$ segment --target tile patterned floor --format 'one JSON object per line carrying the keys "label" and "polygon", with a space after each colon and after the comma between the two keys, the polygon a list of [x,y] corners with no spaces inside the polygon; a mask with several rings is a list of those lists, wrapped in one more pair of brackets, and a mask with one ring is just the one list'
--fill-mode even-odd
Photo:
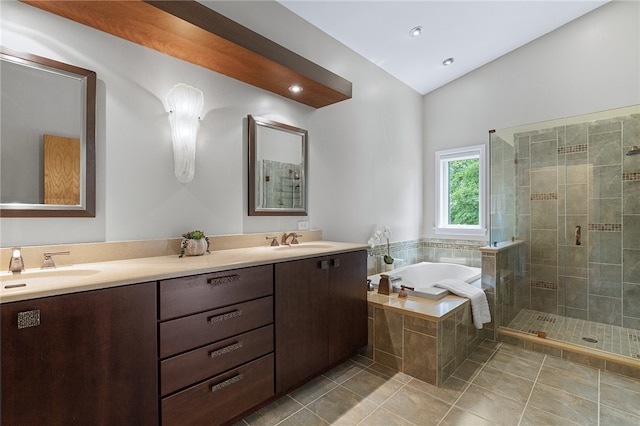
{"label": "tile patterned floor", "polygon": [[235,426],[258,425],[277,425],[282,426],[349,425],[383,426],[398,425],[467,425],[472,426],[495,425],[574,425],[619,426],[640,424],[640,381],[566,361],[558,358],[503,343],[484,342],[440,389],[401,373],[396,373],[359,355],[239,422]]}
{"label": "tile patterned floor", "polygon": [[582,346],[601,350],[616,354],[634,358],[640,358],[640,331],[616,326],[562,316],[531,310],[522,309],[508,326],[509,328],[527,333],[537,334],[539,330],[547,333],[547,337],[557,340]]}

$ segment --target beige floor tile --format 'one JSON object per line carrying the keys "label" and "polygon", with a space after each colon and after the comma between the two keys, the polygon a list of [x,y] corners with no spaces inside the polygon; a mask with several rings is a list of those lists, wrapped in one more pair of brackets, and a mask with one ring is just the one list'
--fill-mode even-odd
{"label": "beige floor tile", "polygon": [[341,385],[361,396],[366,397],[378,404],[382,404],[386,400],[403,386],[403,384],[397,380],[384,378],[370,371],[363,371],[343,383]]}
{"label": "beige floor tile", "polygon": [[415,424],[385,409],[381,407],[377,409],[360,423],[361,425],[366,426],[414,426]]}
{"label": "beige floor tile", "polygon": [[289,394],[293,399],[304,405],[308,404],[338,386],[337,383],[323,376],[319,376]]}
{"label": "beige floor tile", "polygon": [[472,384],[468,389],[467,389],[456,403],[455,406],[464,410],[475,414],[498,424],[511,425],[517,425],[525,406],[524,402],[520,402]]}
{"label": "beige floor tile", "polygon": [[553,356],[549,356],[545,358],[544,365],[545,367],[548,366],[566,371],[594,381],[597,381],[599,377],[599,370],[595,368],[585,365],[565,360],[561,358]]}
{"label": "beige floor tile", "polygon": [[613,373],[605,371],[600,371],[600,379],[602,383],[606,383],[615,386],[627,389],[636,392],[640,393],[640,380],[634,379],[628,377]]}
{"label": "beige floor tile", "polygon": [[456,407],[453,407],[449,413],[445,417],[441,422],[440,425],[445,426],[449,425],[454,426],[490,426],[495,425],[495,422],[488,420],[469,412]]}
{"label": "beige floor tile", "polygon": [[619,387],[610,385],[606,383],[602,383],[600,387],[600,403],[631,414],[640,417],[640,393],[629,390]]}
{"label": "beige floor tile", "polygon": [[522,357],[513,356],[500,350],[486,365],[493,368],[531,380],[535,380],[540,369],[541,362],[535,362]]}
{"label": "beige floor tile", "polygon": [[455,370],[452,376],[465,381],[472,381],[475,377],[481,370],[483,368],[483,364],[468,360],[465,360],[460,366],[460,367]]}
{"label": "beige floor tile", "polygon": [[488,349],[483,347],[479,347],[467,357],[467,359],[478,363],[485,363],[491,359],[496,352],[492,349]]}
{"label": "beige floor tile", "polygon": [[508,344],[504,344],[499,347],[499,352],[504,355],[508,355],[525,359],[528,361],[539,364],[542,363],[545,357],[545,354],[525,349],[521,347],[513,345]]}
{"label": "beige floor tile", "polygon": [[408,375],[398,371],[392,369],[384,365],[377,363],[375,363],[368,367],[368,369],[373,371],[379,373],[388,378],[392,378],[399,381],[403,383],[407,383],[413,378]]}
{"label": "beige floor tile", "polygon": [[597,402],[598,400],[598,380],[581,374],[576,374],[566,369],[562,369],[551,367],[544,363],[537,382],[572,394],[584,398]]}
{"label": "beige floor tile", "polygon": [[413,423],[423,426],[430,425],[436,425],[442,419],[449,409],[450,405],[439,400],[432,396],[409,387],[410,386],[404,386],[383,404],[383,408],[397,414]]}
{"label": "beige floor tile", "polygon": [[328,426],[329,424],[313,413],[309,409],[304,408],[290,416],[280,423],[278,423],[278,426]]}
{"label": "beige floor tile", "polygon": [[518,426],[567,426],[578,425],[578,424],[544,411],[528,406],[526,409]]}
{"label": "beige floor tile", "polygon": [[270,426],[278,423],[297,411],[303,408],[303,405],[302,405],[288,396],[285,396],[275,401],[244,419],[249,425],[256,426]]}
{"label": "beige floor tile", "polygon": [[337,366],[322,375],[334,381],[337,383],[341,383],[363,370],[363,366],[351,360],[348,360],[343,363]]}
{"label": "beige floor tile", "polygon": [[374,363],[373,359],[366,357],[362,355],[355,355],[351,360],[365,367],[367,367]]}
{"label": "beige floor tile", "polygon": [[533,408],[536,408],[581,424],[597,424],[598,403],[594,402],[542,384],[536,383],[528,404]]}
{"label": "beige floor tile", "polygon": [[533,381],[501,371],[491,367],[486,366],[474,380],[473,384],[492,391],[496,393],[524,403],[526,403],[534,384]]}
{"label": "beige floor tile", "polygon": [[456,401],[465,389],[469,386],[469,382],[464,381],[454,377],[450,377],[444,384],[438,387],[414,378],[407,385],[407,386],[428,394],[438,399],[447,403],[452,404]]}
{"label": "beige floor tile", "polygon": [[607,426],[605,425],[626,426],[635,426],[640,425],[640,417],[632,415],[627,412],[618,410],[614,408],[610,407],[606,405],[601,405],[600,410],[600,425]]}
{"label": "beige floor tile", "polygon": [[361,421],[378,408],[377,404],[339,385],[333,390],[312,402],[306,407],[311,411],[324,420],[333,425],[355,425]]}

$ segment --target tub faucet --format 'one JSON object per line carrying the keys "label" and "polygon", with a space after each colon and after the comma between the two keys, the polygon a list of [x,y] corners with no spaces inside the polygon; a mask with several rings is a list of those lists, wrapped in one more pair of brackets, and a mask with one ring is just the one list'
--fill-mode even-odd
{"label": "tub faucet", "polygon": [[60,251],[58,252],[45,252],[44,255],[44,260],[41,269],[51,268],[55,268],[56,266],[53,260],[52,256],[55,255],[69,255],[71,251]]}
{"label": "tub faucet", "polygon": [[[284,233],[282,237],[282,241],[281,244],[284,245],[288,245],[299,244],[298,238],[300,238],[303,236],[294,232],[290,232],[292,233]],[[290,243],[286,243],[290,236],[292,239]]]}
{"label": "tub faucet", "polygon": [[24,271],[24,262],[22,257],[20,248],[12,248],[12,254],[9,265],[9,271],[13,273],[18,273]]}

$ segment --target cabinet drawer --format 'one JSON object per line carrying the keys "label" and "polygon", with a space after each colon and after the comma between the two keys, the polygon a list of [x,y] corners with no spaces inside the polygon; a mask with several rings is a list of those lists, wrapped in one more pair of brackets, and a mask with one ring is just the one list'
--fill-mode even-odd
{"label": "cabinet drawer", "polygon": [[273,265],[268,265],[192,276],[160,281],[159,292],[160,306],[159,310],[160,320],[164,320],[187,315],[241,302],[242,301],[267,296],[273,294]]}
{"label": "cabinet drawer", "polygon": [[163,358],[236,335],[269,324],[273,322],[273,296],[259,299],[193,315],[161,323],[159,327],[160,331],[160,357]]}
{"label": "cabinet drawer", "polygon": [[219,425],[270,397],[274,394],[274,358],[272,353],[259,359],[163,399],[161,403],[162,421],[163,426],[178,425]]}
{"label": "cabinet drawer", "polygon": [[273,351],[273,324],[258,329],[170,358],[161,362],[161,394],[165,395],[205,379],[216,375]]}

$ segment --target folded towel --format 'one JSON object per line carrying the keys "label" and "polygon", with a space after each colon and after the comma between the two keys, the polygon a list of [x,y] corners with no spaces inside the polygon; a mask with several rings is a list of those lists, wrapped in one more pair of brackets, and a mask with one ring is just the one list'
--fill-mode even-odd
{"label": "folded towel", "polygon": [[441,279],[434,286],[446,289],[457,295],[470,299],[472,315],[474,326],[478,329],[483,329],[483,323],[487,323],[491,321],[490,311],[487,299],[484,291],[473,286],[464,281],[456,279]]}

